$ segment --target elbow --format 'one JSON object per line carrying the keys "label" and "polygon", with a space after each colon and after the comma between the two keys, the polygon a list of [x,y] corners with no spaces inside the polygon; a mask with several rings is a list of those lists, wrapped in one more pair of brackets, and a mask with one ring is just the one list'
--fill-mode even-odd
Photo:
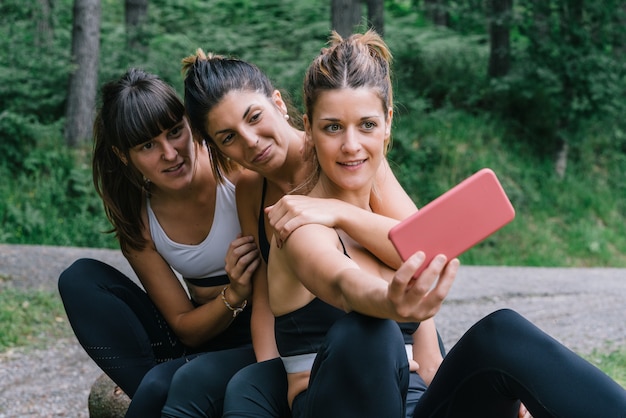
{"label": "elbow", "polygon": [[192,348],[192,349],[199,348],[205,341],[200,340],[197,336],[191,335],[185,335],[177,334],[177,336],[180,342],[187,347]]}

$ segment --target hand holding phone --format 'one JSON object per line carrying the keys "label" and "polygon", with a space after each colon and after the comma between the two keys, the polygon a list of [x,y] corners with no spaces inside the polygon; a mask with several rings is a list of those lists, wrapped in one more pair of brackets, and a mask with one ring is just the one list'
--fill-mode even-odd
{"label": "hand holding phone", "polygon": [[515,215],[515,211],[494,172],[488,168],[484,168],[460,183],[425,206],[417,212],[404,220],[389,231],[389,238],[404,261],[417,251],[423,251],[426,256],[424,262],[414,275],[416,279],[437,254],[444,254],[450,261],[513,220]]}

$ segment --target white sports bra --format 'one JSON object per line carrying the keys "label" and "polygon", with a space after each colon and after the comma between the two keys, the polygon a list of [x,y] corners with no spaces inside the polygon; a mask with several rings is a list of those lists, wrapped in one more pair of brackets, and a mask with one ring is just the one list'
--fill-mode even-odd
{"label": "white sports bra", "polygon": [[194,245],[188,245],[175,242],[169,238],[159,223],[150,205],[151,200],[147,199],[147,210],[151,236],[157,250],[170,266],[187,280],[196,285],[206,287],[228,284],[229,280],[224,269],[224,261],[228,247],[240,231],[237,213],[235,195],[235,186],[226,178],[223,184],[218,184],[216,194],[216,205],[214,217],[210,232],[200,244]]}

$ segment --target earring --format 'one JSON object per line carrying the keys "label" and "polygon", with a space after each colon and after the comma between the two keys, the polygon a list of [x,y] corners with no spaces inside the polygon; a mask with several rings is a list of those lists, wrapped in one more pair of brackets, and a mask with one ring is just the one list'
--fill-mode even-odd
{"label": "earring", "polygon": [[286,114],[288,113],[284,114],[284,118],[285,120],[289,120],[289,118],[290,118],[288,114]]}
{"label": "earring", "polygon": [[150,190],[151,180],[144,176],[142,176],[143,178],[143,183],[142,187],[145,193],[146,192],[149,196],[150,194]]}

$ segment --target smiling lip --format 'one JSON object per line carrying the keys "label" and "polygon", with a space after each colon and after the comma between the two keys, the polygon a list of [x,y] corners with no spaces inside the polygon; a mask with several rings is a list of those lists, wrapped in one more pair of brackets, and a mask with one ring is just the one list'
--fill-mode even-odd
{"label": "smiling lip", "polygon": [[171,167],[165,170],[162,172],[169,173],[175,172],[181,169],[184,163],[185,162],[181,162],[181,163],[176,165],[176,166]]}
{"label": "smiling lip", "polygon": [[271,147],[272,146],[269,146],[259,153],[253,158],[252,163],[258,163],[262,162],[268,158],[269,156],[269,151]]}
{"label": "smiling lip", "polygon": [[352,161],[342,162],[338,162],[339,165],[343,166],[348,168],[357,167],[365,163],[366,160],[364,159],[362,160]]}

